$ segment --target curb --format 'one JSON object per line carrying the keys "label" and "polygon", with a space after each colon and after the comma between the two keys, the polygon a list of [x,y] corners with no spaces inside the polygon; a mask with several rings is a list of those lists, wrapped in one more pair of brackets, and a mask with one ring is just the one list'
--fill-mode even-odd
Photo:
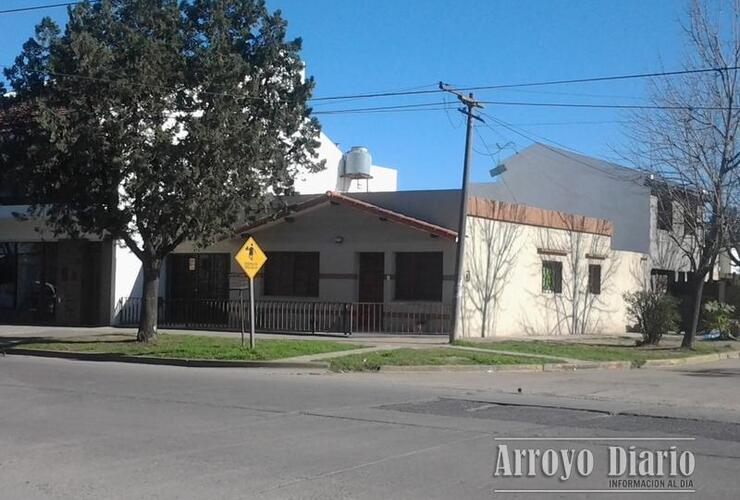
{"label": "curb", "polygon": [[543,372],[543,365],[535,364],[522,364],[520,365],[426,365],[404,366],[385,365],[380,367],[379,372],[390,372],[394,373],[413,372],[439,372],[443,371],[460,372],[520,372],[524,373],[533,372]]}
{"label": "curb", "polygon": [[[389,365],[381,366],[378,371],[394,373],[433,372],[517,372],[521,373],[556,372],[602,369],[632,369],[668,367],[740,358],[740,351],[716,353],[678,358],[647,360],[639,366],[633,366],[631,361],[620,361],[569,363],[521,364],[501,365],[419,365],[399,366]],[[10,348],[3,351],[5,355],[13,355],[104,362],[114,362],[168,366],[226,368],[274,368],[315,369],[328,370],[331,358],[326,358],[329,361],[241,360],[188,359],[154,357],[150,356],[132,356],[121,354],[44,350],[17,348]]]}
{"label": "curb", "polygon": [[144,356],[129,356],[121,354],[42,350],[17,348],[12,348],[4,351],[5,355],[13,355],[81,360],[86,361],[133,363],[138,364],[192,367],[239,368],[284,368],[307,369],[328,369],[328,363],[320,362],[295,362],[279,360],[274,361],[260,360],[231,360],[185,359]]}
{"label": "curb", "polygon": [[630,369],[635,368],[631,361],[614,361],[596,362],[585,361],[578,363],[568,363],[546,364],[544,366],[544,371],[574,371],[586,369]]}
{"label": "curb", "polygon": [[690,356],[683,358],[674,358],[664,359],[646,360],[642,365],[642,367],[666,367],[683,365],[688,364],[694,364],[729,359],[736,359],[740,358],[740,351],[732,351],[728,352],[706,354],[704,355]]}
{"label": "curb", "polygon": [[496,365],[431,365],[399,366],[389,365],[381,366],[378,371],[383,372],[399,373],[408,372],[438,372],[442,371],[463,372],[510,372],[529,373],[544,372],[567,371],[575,371],[587,369],[629,369],[633,367],[630,362],[616,361],[617,362],[589,363],[578,364],[564,363],[526,364]]}
{"label": "curb", "polygon": [[441,371],[462,372],[519,372],[524,373],[570,371],[601,369],[633,369],[667,367],[729,359],[740,359],[740,351],[733,351],[724,353],[715,353],[703,355],[691,356],[684,358],[673,358],[658,360],[648,360],[639,366],[633,365],[631,361],[619,361],[570,363],[521,364],[517,365],[435,365],[395,366],[391,365],[381,366],[378,371],[399,373],[408,372],[437,372]]}

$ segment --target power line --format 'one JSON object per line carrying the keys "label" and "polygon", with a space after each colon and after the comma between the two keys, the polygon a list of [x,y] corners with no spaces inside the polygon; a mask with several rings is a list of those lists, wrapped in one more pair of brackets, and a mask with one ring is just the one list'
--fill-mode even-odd
{"label": "power line", "polygon": [[[375,114],[392,113],[417,112],[442,111],[448,111],[453,108],[442,106],[438,107],[419,108],[409,109],[397,109],[397,107],[392,107],[375,110],[361,111],[354,113],[331,113],[323,114],[322,112],[318,112],[319,115],[326,117],[334,116],[353,115]],[[316,113],[312,113],[314,116]],[[457,126],[452,128],[458,128]]]}
{"label": "power line", "polygon": [[688,105],[684,106],[648,105],[615,104],[587,103],[561,103],[539,102],[517,101],[479,101],[485,104],[495,105],[516,106],[553,107],[588,108],[605,109],[622,109],[651,110],[709,110],[726,111],[733,108],[729,108],[716,106],[694,106]]}
{"label": "power line", "polygon": [[[495,155],[492,151],[484,137],[482,133],[481,133],[476,126],[475,131],[488,152],[487,156],[496,163],[498,163],[499,159],[494,157]],[[509,186],[503,173],[500,178],[504,186],[510,195],[515,204],[520,204],[517,198]],[[504,146],[499,152],[503,150],[507,146]],[[508,144],[513,144],[512,142]]]}
{"label": "power line", "polygon": [[[642,186],[641,177],[641,173],[634,170],[634,178],[630,178],[622,176],[615,172],[591,164],[571,155],[566,154],[560,150],[540,141],[544,141],[553,144],[572,154],[578,155],[589,156],[575,150],[556,141],[547,138],[540,135],[525,131],[519,128],[513,126],[487,113],[481,113],[485,116],[510,131],[532,142],[540,144],[552,152],[583,165],[602,174],[606,175],[614,180],[629,181]],[[633,170],[618,165],[614,165],[624,170]],[[491,130],[495,131],[487,122],[486,124]],[[533,136],[541,140],[534,139]]]}
{"label": "power line", "polygon": [[591,125],[614,124],[626,124],[634,122],[630,120],[580,120],[578,121],[563,121],[541,122],[508,123],[512,126],[546,126],[579,125]]}
{"label": "power line", "polygon": [[518,93],[542,95],[553,95],[573,97],[601,98],[614,99],[646,100],[645,98],[631,95],[617,94],[604,94],[600,93],[596,94],[592,93],[576,92],[565,92],[541,90],[527,90],[514,88],[512,89],[500,89],[506,93]]}
{"label": "power line", "polygon": [[[713,106],[673,106],[649,105],[607,104],[565,103],[547,102],[505,101],[489,101],[481,100],[480,103],[485,104],[505,106],[559,107],[574,108],[598,109],[643,110],[705,110],[726,111],[732,108]],[[349,114],[359,112],[379,110],[408,108],[445,105],[444,101],[436,103],[429,103],[405,105],[394,105],[366,108],[349,108],[318,111],[313,114]]]}
{"label": "power line", "polygon": [[[719,71],[730,71],[740,69],[740,66],[726,66],[724,67],[715,67],[662,72],[641,73],[595,77],[561,80],[552,80],[536,82],[529,82],[509,84],[473,86],[458,89],[462,92],[486,90],[508,89],[527,87],[558,85],[581,83],[588,83],[659,77],[677,76],[681,75],[696,74]],[[336,96],[329,96],[312,98],[313,101],[337,100],[361,98],[372,98],[398,96],[431,94],[440,92],[440,90],[416,90],[418,91],[400,92],[383,92]]]}
{"label": "power line", "polygon": [[[541,145],[551,151],[571,160],[582,164],[587,167],[595,170],[614,179],[625,180],[613,176],[610,172],[603,170],[580,160],[580,159],[568,156],[564,154],[561,151],[541,142],[539,142],[523,133],[519,133],[511,129],[510,130],[530,141]],[[504,185],[504,186],[517,204],[519,203],[513,192],[506,181],[506,175],[501,175],[500,178]],[[567,190],[570,188],[565,186],[557,180],[551,178],[547,181]],[[580,194],[598,204],[598,202],[591,193],[584,192]],[[503,140],[507,140],[507,138],[494,129],[490,124],[486,123],[486,125],[489,129],[503,138]],[[487,114],[485,116],[494,121],[502,122],[501,121]],[[485,143],[483,136],[480,132],[478,132],[481,139]],[[542,141],[547,139],[541,137]]]}
{"label": "power line", "polygon": [[445,102],[433,102],[431,103],[422,103],[402,105],[394,105],[374,107],[358,108],[327,110],[317,111],[311,114],[323,115],[332,114],[363,113],[362,112],[390,111],[413,110],[411,109],[420,110],[425,110],[418,108],[438,107],[436,108],[430,108],[435,110],[440,109],[444,109],[449,104]]}
{"label": "power line", "polygon": [[659,72],[618,75],[559,80],[553,80],[537,82],[471,87],[465,90],[484,90],[505,89],[526,87],[555,85],[612,81],[673,76],[692,74],[738,70],[740,66],[725,66],[723,67],[717,67],[701,68],[689,70],[680,70]]}
{"label": "power line", "polygon": [[[68,2],[65,2],[53,4],[49,4],[33,6],[14,8],[10,9],[0,10],[0,14],[6,14],[33,11],[52,8],[73,6],[82,4],[88,2],[82,1],[72,1]],[[90,3],[96,3],[100,0],[90,0]]]}
{"label": "power line", "polygon": [[[396,91],[398,92],[407,91],[411,91],[433,87],[437,88],[438,82],[436,82],[429,84],[425,84],[412,87],[408,87],[388,89],[379,92],[392,92]],[[330,101],[326,101],[324,102],[314,103],[313,106],[323,106],[330,105],[333,103]],[[359,101],[363,100],[358,98],[359,99],[349,99],[342,102],[346,103]]]}
{"label": "power line", "polygon": [[[508,106],[556,107],[598,109],[645,110],[709,110],[726,111],[728,108],[701,106],[672,106],[625,104],[588,103],[537,102],[524,101],[495,101],[478,101],[485,104]],[[352,96],[338,96],[311,98],[307,101],[314,103],[318,101],[357,99],[391,96],[424,95],[442,92],[438,89],[365,94],[359,94]],[[119,79],[95,77],[47,71],[48,75],[111,83],[122,83],[127,85],[145,87],[169,89],[170,87],[127,81]],[[687,70],[680,72],[652,73],[648,74],[607,77],[601,77],[601,79],[613,79],[662,75],[670,75],[696,73],[729,69],[740,69],[739,67],[711,68],[696,70]],[[206,90],[200,90],[204,94],[265,101],[266,97],[254,96],[250,95]],[[350,108],[346,109],[324,110],[314,113],[329,114],[364,111],[368,108]],[[509,88],[507,87],[542,85],[549,84],[545,83],[520,84],[483,87],[471,87],[462,90],[476,89]],[[578,82],[585,81],[600,81],[600,77],[589,79],[552,81],[556,83]]]}

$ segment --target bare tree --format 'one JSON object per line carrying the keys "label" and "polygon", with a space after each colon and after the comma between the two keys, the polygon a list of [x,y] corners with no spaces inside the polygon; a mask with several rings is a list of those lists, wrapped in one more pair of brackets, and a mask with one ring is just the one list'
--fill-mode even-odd
{"label": "bare tree", "polygon": [[693,296],[692,323],[682,342],[683,347],[692,347],[699,320],[704,283],[714,269],[720,254],[727,250],[730,217],[738,198],[738,171],[740,156],[736,140],[740,121],[740,107],[738,89],[738,67],[740,63],[740,1],[721,2],[713,12],[697,0],[690,4],[688,22],[684,27],[689,49],[685,64],[686,69],[715,68],[711,71],[656,79],[651,84],[650,95],[654,109],[640,113],[634,117],[631,133],[633,157],[638,166],[651,173],[653,191],[663,206],[659,208],[659,224],[668,229],[667,234],[686,259],[690,267]]}
{"label": "bare tree", "polygon": [[[465,289],[464,298],[466,303],[480,319],[480,337],[495,335],[496,315],[503,290],[510,280],[520,249],[519,237],[523,227],[519,224],[473,217],[468,217],[470,237],[473,244],[468,246],[467,273],[464,284]],[[523,208],[516,208],[520,212]]]}

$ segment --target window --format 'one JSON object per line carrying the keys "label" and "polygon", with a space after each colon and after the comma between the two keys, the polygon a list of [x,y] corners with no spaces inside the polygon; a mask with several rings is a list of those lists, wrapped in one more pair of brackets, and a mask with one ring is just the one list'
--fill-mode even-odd
{"label": "window", "polygon": [[264,294],[272,296],[288,296],[319,297],[319,252],[269,252],[265,263],[264,288]]}
{"label": "window", "polygon": [[50,293],[54,294],[56,279],[56,243],[25,243],[3,242],[0,246],[0,309],[9,309],[27,311],[37,311],[41,305],[41,301],[47,299]]}
{"label": "window", "polygon": [[659,293],[667,293],[670,284],[674,282],[674,272],[669,270],[653,269],[651,272],[651,284],[653,290]]}
{"label": "window", "polygon": [[672,230],[673,222],[673,208],[671,200],[664,196],[658,197],[657,210],[657,228],[660,230],[664,230],[668,231]]}
{"label": "window", "polygon": [[601,294],[601,265],[595,264],[590,264],[588,268],[588,292],[591,294]]}
{"label": "window", "polygon": [[170,254],[167,271],[168,283],[168,297],[172,299],[228,299],[230,255],[225,253],[203,253],[201,254]]}
{"label": "window", "polygon": [[686,236],[698,235],[698,230],[702,227],[701,208],[694,204],[690,204],[683,210],[683,234]]}
{"label": "window", "polygon": [[396,254],[395,279],[395,300],[442,301],[443,266],[443,254],[439,252],[400,252]]}
{"label": "window", "polygon": [[0,243],[0,309],[14,309],[16,302],[17,257],[16,247],[16,243]]}
{"label": "window", "polygon": [[542,291],[545,292],[562,293],[562,262],[556,261],[542,261]]}

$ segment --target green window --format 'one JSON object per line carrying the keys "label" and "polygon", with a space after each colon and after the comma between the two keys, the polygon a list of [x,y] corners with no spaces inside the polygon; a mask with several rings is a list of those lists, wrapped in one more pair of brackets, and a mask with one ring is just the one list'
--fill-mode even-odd
{"label": "green window", "polygon": [[562,293],[562,262],[556,261],[542,261],[542,292]]}

